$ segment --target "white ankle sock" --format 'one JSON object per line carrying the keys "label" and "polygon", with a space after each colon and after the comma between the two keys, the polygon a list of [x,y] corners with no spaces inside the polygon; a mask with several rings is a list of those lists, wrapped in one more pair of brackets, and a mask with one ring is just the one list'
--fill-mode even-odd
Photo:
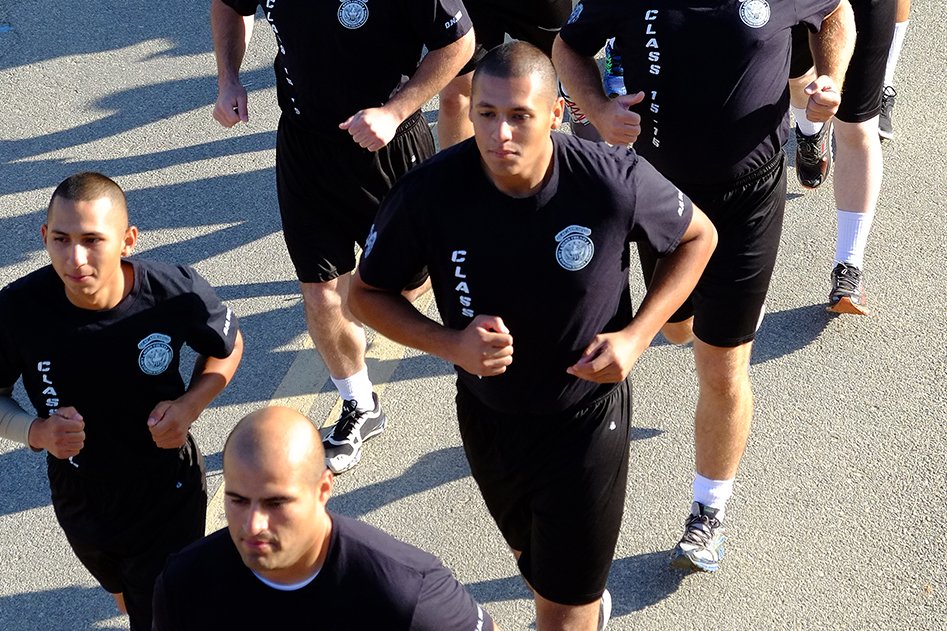
{"label": "white ankle sock", "polygon": [[819,132],[824,124],[825,123],[816,123],[809,121],[806,117],[806,109],[793,106],[790,106],[791,111],[796,122],[797,127],[801,133],[807,136],[812,136]]}
{"label": "white ankle sock", "polygon": [[911,20],[895,23],[894,33],[887,60],[884,81],[884,86],[894,86],[894,74],[903,45],[908,25]]}
{"label": "white ankle sock", "polygon": [[707,478],[696,472],[693,484],[693,491],[694,501],[698,502],[704,505],[717,509],[717,518],[722,522],[724,517],[726,504],[732,495],[733,491],[734,479],[724,480],[715,480]]}
{"label": "white ankle sock", "polygon": [[346,378],[342,379],[331,378],[340,395],[343,400],[355,400],[358,408],[364,410],[374,410],[374,402],[372,394],[373,386],[368,376],[367,367],[360,371]]}
{"label": "white ankle sock", "polygon": [[837,215],[838,230],[837,235],[836,255],[835,259],[837,263],[846,263],[862,270],[867,241],[873,219],[874,209],[864,213],[847,211],[839,209]]}

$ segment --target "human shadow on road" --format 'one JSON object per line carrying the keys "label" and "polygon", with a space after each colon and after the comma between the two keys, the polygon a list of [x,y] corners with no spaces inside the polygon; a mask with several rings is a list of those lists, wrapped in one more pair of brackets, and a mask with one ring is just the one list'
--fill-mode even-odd
{"label": "human shadow on road", "polygon": [[72,586],[36,592],[27,592],[0,597],[0,629],[7,631],[31,631],[39,629],[43,631],[72,631],[76,629],[92,629],[94,624],[97,630],[112,631],[127,630],[127,625],[95,625],[119,615],[113,600],[105,591],[98,587],[87,587]]}
{"label": "human shadow on road", "polygon": [[[672,569],[668,564],[668,553],[663,551],[642,554],[614,560],[608,582],[609,589],[612,596],[612,618],[640,611],[665,599],[678,589],[686,574]],[[532,595],[521,576],[516,575],[503,578],[493,579],[467,584],[467,588],[478,602],[485,603],[524,599],[531,599]]]}
{"label": "human shadow on road", "polygon": [[[33,452],[25,446],[0,454],[0,471],[9,472],[8,474],[0,477],[0,515],[7,515],[51,504],[50,492],[46,472],[46,454]],[[0,612],[4,611],[1,599],[0,601]],[[0,629],[6,628],[0,623]]]}
{"label": "human shadow on road", "polygon": [[790,354],[807,346],[816,340],[834,318],[834,314],[827,312],[824,304],[813,304],[783,311],[766,314],[753,346],[751,364],[760,364]]}

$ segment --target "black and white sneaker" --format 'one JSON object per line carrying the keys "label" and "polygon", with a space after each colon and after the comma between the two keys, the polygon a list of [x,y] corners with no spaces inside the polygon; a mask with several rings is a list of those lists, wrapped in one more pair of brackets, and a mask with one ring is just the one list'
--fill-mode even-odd
{"label": "black and white sneaker", "polygon": [[892,86],[885,86],[882,93],[881,106],[879,117],[879,135],[881,139],[888,140],[893,139],[893,125],[892,118],[897,92]]}
{"label": "black and white sneaker", "polygon": [[598,622],[597,631],[604,631],[609,621],[612,607],[612,600],[609,592],[606,588],[600,600],[599,620]]}
{"label": "black and white sneaker", "polygon": [[819,132],[810,136],[801,133],[797,126],[795,130],[796,148],[795,163],[797,178],[802,187],[813,189],[819,187],[828,177],[832,162],[831,133],[832,125],[830,121],[823,124]]}
{"label": "black and white sneaker", "polygon": [[863,273],[858,267],[844,263],[838,263],[831,273],[832,288],[830,292],[827,310],[836,313],[862,315],[868,315],[867,302],[864,287]]}
{"label": "black and white sneaker", "polygon": [[723,534],[724,528],[717,518],[718,510],[697,502],[692,502],[691,514],[685,520],[683,537],[671,553],[671,562],[672,566],[690,571],[714,572],[719,569],[719,564],[724,555],[723,544],[725,540]]}
{"label": "black and white sneaker", "polygon": [[336,474],[344,472],[356,466],[361,459],[362,443],[384,431],[386,424],[386,416],[382,410],[377,394],[373,393],[374,410],[360,410],[354,400],[344,400],[341,415],[333,430],[323,441],[325,452],[326,466]]}

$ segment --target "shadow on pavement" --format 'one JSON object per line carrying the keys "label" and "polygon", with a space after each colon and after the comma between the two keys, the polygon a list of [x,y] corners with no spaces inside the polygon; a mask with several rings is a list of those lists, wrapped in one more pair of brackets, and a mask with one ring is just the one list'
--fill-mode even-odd
{"label": "shadow on pavement", "polygon": [[[23,593],[7,596],[0,596],[0,627],[6,631],[71,631],[77,629],[91,629],[95,623],[111,619],[119,615],[112,598],[99,587],[84,587],[72,586],[45,591]],[[95,629],[106,631],[115,631],[129,628],[125,626],[99,626]]]}
{"label": "shadow on pavement", "polygon": [[[33,452],[25,447],[22,447],[0,454],[0,471],[17,473],[0,477],[0,515],[8,515],[51,504],[50,492],[46,472],[46,454]],[[2,599],[0,599],[0,612],[5,612]],[[6,628],[0,623],[0,629]]]}
{"label": "shadow on pavement", "polygon": [[751,363],[755,365],[785,356],[806,347],[818,338],[835,316],[825,310],[825,305],[820,303],[772,313],[766,314],[753,346]]}

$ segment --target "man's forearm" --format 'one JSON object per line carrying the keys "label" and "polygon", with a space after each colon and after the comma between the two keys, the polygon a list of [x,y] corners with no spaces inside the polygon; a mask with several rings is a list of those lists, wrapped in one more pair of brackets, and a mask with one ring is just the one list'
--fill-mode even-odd
{"label": "man's forearm", "polygon": [[220,0],[212,0],[210,12],[211,30],[215,53],[219,83],[239,82],[239,72],[253,28],[253,16],[242,17]]}
{"label": "man's forearm", "polygon": [[198,416],[226,388],[236,371],[242,357],[243,349],[243,341],[242,334],[238,331],[233,350],[227,358],[220,358],[201,356],[196,360],[194,370],[186,393],[180,398],[186,401]]}
{"label": "man's forearm", "polygon": [[383,107],[390,110],[403,121],[418,110],[450,82],[470,59],[476,46],[472,29],[460,39],[442,48],[431,51],[424,57],[413,75]]}
{"label": "man's forearm", "polygon": [[400,293],[383,291],[365,284],[357,273],[352,281],[348,299],[348,305],[353,314],[361,321],[386,337],[398,343],[453,362],[450,356],[451,336],[457,333],[423,315]]}
{"label": "man's forearm", "polygon": [[848,0],[841,0],[835,11],[825,18],[818,33],[810,33],[810,46],[817,76],[830,76],[837,86],[841,89],[845,74],[854,49],[856,32],[853,14]]}
{"label": "man's forearm", "polygon": [[2,388],[0,392],[0,437],[29,446],[29,431],[35,417],[24,410],[12,397],[12,388]]}
{"label": "man's forearm", "polygon": [[560,79],[569,96],[587,115],[596,113],[602,107],[608,105],[609,101],[602,88],[601,77],[597,63],[594,58],[581,55],[557,36],[554,43],[552,55],[553,62]]}

